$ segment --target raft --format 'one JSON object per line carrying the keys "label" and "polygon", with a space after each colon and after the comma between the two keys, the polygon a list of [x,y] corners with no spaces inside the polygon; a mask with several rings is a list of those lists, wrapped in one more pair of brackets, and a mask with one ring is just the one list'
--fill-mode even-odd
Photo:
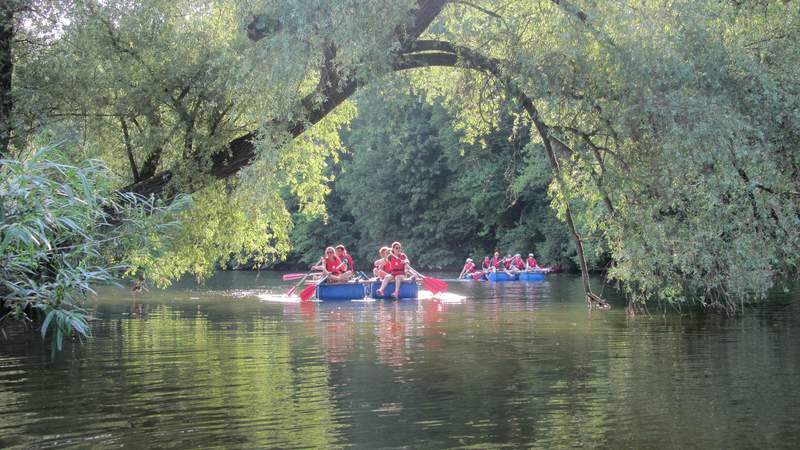
{"label": "raft", "polygon": [[491,272],[487,274],[488,280],[492,282],[513,281],[517,280],[517,276],[514,274],[510,275],[504,272]]}
{"label": "raft", "polygon": [[363,284],[350,282],[348,283],[324,283],[317,286],[316,293],[316,298],[323,301],[338,300],[344,300],[363,299],[365,296],[365,288]]}
{"label": "raft", "polygon": [[[403,281],[400,286],[399,299],[417,299],[419,288],[415,281]],[[371,285],[371,296],[375,299],[393,299],[392,295],[394,292],[395,286],[394,282],[389,283],[384,291],[384,296],[379,296],[377,292],[379,290],[381,283],[380,281],[374,281]]]}
{"label": "raft", "polygon": [[518,276],[520,281],[545,281],[545,274],[541,272],[521,272]]}

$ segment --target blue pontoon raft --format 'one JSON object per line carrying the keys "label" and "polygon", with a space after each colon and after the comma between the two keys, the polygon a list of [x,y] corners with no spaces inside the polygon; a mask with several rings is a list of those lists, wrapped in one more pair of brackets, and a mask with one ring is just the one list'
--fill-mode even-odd
{"label": "blue pontoon raft", "polygon": [[[394,282],[388,284],[382,297],[376,293],[380,287],[380,281],[355,281],[357,282],[337,283],[324,283],[317,286],[316,293],[317,300],[326,301],[333,301],[362,299],[369,297],[376,299],[391,299],[394,292],[395,286]],[[419,288],[415,281],[403,281],[400,286],[399,299],[417,299]]]}

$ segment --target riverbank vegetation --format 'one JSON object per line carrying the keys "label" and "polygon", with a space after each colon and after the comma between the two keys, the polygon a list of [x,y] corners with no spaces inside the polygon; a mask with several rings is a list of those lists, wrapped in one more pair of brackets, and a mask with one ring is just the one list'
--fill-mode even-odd
{"label": "riverbank vegetation", "polygon": [[[571,259],[582,272],[588,301],[597,300],[588,284],[588,271],[597,259],[635,306],[653,300],[733,311],[745,301],[762,298],[779,274],[796,274],[800,244],[800,84],[800,3],[793,1],[709,1],[653,2],[374,0],[323,2],[218,0],[210,2],[13,0],[0,6],[0,155],[7,172],[36,160],[36,141],[46,134],[68,142],[57,159],[81,171],[88,159],[102,161],[110,175],[89,188],[98,189],[106,207],[134,200],[134,211],[170,202],[180,194],[192,194],[192,204],[180,212],[139,215],[151,240],[120,252],[98,248],[97,268],[109,268],[125,260],[126,271],[162,287],[186,272],[203,278],[217,267],[244,263],[271,264],[292,254],[300,260],[316,247],[348,237],[364,255],[392,234],[414,246],[422,265],[450,265],[472,252],[481,254],[494,247],[535,248],[553,261]],[[105,230],[121,220],[114,208],[90,213]],[[52,232],[70,243],[89,238],[61,224]],[[10,240],[19,218],[3,212],[2,241]],[[174,222],[181,232],[160,234],[155,226]],[[46,252],[46,243],[38,239],[27,242],[33,252]],[[562,228],[545,211],[548,202]],[[52,171],[55,184],[69,184]],[[9,200],[26,207],[25,196]],[[77,280],[69,289],[85,290]]]}

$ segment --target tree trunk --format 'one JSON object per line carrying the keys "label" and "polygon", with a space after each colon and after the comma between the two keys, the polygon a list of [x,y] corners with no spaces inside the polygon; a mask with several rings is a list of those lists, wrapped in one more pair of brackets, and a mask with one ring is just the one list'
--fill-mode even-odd
{"label": "tree trunk", "polygon": [[14,22],[15,2],[11,1],[0,2],[0,158],[8,157],[9,147],[13,126],[12,121],[13,102],[12,91],[13,60],[12,55],[12,42],[14,35]]}

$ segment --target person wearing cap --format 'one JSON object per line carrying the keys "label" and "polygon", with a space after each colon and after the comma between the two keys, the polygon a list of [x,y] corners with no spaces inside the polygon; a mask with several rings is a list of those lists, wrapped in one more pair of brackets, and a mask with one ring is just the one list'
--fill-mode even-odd
{"label": "person wearing cap", "polygon": [[526,271],[530,271],[539,268],[538,264],[535,258],[534,257],[533,253],[529,253],[529,254],[526,260],[525,269]]}
{"label": "person wearing cap", "polygon": [[467,258],[463,268],[459,276],[459,279],[463,278],[465,275],[469,275],[473,273],[475,271],[476,267],[471,258]]}

